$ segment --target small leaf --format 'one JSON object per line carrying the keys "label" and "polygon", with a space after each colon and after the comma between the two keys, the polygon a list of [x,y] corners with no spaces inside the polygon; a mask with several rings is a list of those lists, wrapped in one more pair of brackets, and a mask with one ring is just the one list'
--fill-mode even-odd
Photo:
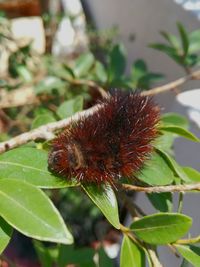
{"label": "small leaf", "polygon": [[192,219],[189,217],[181,214],[171,213],[157,213],[159,214],[155,214],[147,216],[146,216],[139,220],[132,223],[131,228],[136,236],[141,239],[148,243],[160,245],[174,242],[186,234],[190,228],[192,223]]}
{"label": "small leaf", "polygon": [[42,114],[44,115],[40,115],[35,118],[32,123],[31,128],[32,129],[38,128],[39,127],[43,125],[51,122],[55,122],[56,121],[54,117],[52,116],[54,115],[46,114]]}
{"label": "small leaf", "polygon": [[3,178],[15,179],[28,182],[33,185],[44,188],[60,188],[68,186],[72,186],[76,184],[72,182],[67,182],[67,180],[59,177],[54,176],[53,174],[48,171],[47,165],[48,157],[48,152],[29,147],[22,147],[15,149],[11,150],[1,155],[0,156],[0,180]]}
{"label": "small leaf", "polygon": [[100,82],[105,83],[107,80],[107,73],[105,68],[101,62],[97,61],[95,63],[95,70],[94,68],[95,74],[97,78]]}
{"label": "small leaf", "polygon": [[176,113],[166,113],[162,115],[161,119],[165,126],[166,125],[174,125],[179,126],[183,128],[187,129],[189,125],[188,121],[185,117],[180,115]]}
{"label": "small leaf", "polygon": [[73,68],[73,71],[76,77],[81,77],[87,74],[89,70],[90,70],[94,63],[94,57],[92,53],[86,53],[88,54],[84,54],[79,57],[75,62],[75,64]]}
{"label": "small leaf", "polygon": [[18,74],[23,80],[24,82],[29,83],[31,82],[33,78],[32,75],[32,74],[25,65],[21,65],[17,66],[16,70]]}
{"label": "small leaf", "polygon": [[8,224],[7,223],[4,219],[0,217],[0,256],[1,254],[4,250],[8,244],[11,238],[12,234],[13,231],[11,226]]}
{"label": "small leaf", "polygon": [[200,30],[196,30],[192,32],[189,35],[189,53],[194,53],[199,51],[200,49],[200,45],[199,47],[200,41]]}
{"label": "small leaf", "polygon": [[116,197],[112,188],[110,185],[104,185],[102,186],[98,185],[94,185],[90,184],[92,185],[82,185],[82,187],[94,203],[102,212],[107,219],[115,228],[119,229],[120,227],[119,217],[118,208]]}
{"label": "small leaf", "polygon": [[170,167],[174,172],[177,176],[185,182],[190,182],[190,180],[187,176],[186,174],[176,161],[166,152],[160,148],[156,147],[156,149],[163,157]]}
{"label": "small leaf", "polygon": [[122,44],[118,44],[114,46],[110,54],[110,59],[108,68],[109,78],[110,83],[112,80],[119,79],[120,76],[122,76],[125,70],[126,64],[126,54],[124,46]]}
{"label": "small leaf", "polygon": [[198,267],[200,266],[200,248],[196,246],[190,245],[175,245],[180,254],[189,262],[193,265],[193,266]]}
{"label": "small leaf", "polygon": [[35,93],[37,94],[48,93],[52,93],[52,90],[56,89],[56,90],[60,91],[59,90],[64,88],[65,84],[62,80],[56,77],[52,76],[49,76],[45,78],[40,82],[36,85],[35,89]]}
{"label": "small leaf", "polygon": [[39,240],[62,243],[65,244],[70,244],[73,242],[73,238],[71,234],[66,227],[63,220],[58,211],[48,197],[40,189],[33,186],[20,180],[0,179],[0,215],[11,225],[26,236],[32,237]]}
{"label": "small leaf", "polygon": [[200,142],[199,138],[198,138],[193,134],[189,131],[184,128],[183,128],[179,126],[169,125],[165,125],[167,126],[162,126],[161,125],[160,130],[173,133],[176,134],[177,134],[185,138],[195,142]]}
{"label": "small leaf", "polygon": [[122,243],[121,249],[120,262],[120,267],[145,267],[145,255],[144,251],[140,248],[131,240],[126,236],[124,236]]}
{"label": "small leaf", "polygon": [[170,168],[163,157],[158,153],[154,152],[152,155],[151,159],[147,161],[145,166],[143,167],[141,171],[137,176],[138,179],[143,181],[151,185],[164,185],[171,184],[174,179],[173,171]]}
{"label": "small leaf", "polygon": [[175,35],[168,33],[164,31],[161,31],[160,34],[168,41],[171,46],[177,50],[181,49],[180,48],[180,44],[178,39]]}
{"label": "small leaf", "polygon": [[183,167],[183,171],[185,172],[187,176],[191,181],[192,182],[200,182],[200,172],[199,172],[196,170],[190,167]]}
{"label": "small leaf", "polygon": [[153,193],[147,194],[147,196],[150,201],[154,207],[158,210],[162,212],[171,212],[172,210],[173,205],[172,202],[172,194],[168,192],[164,193]]}
{"label": "small leaf", "polygon": [[188,52],[189,46],[189,41],[187,33],[185,29],[181,23],[177,23],[177,25],[181,39],[183,51],[184,52],[184,56],[186,56]]}
{"label": "small leaf", "polygon": [[66,101],[61,104],[57,110],[57,115],[62,119],[72,116],[75,113],[82,110],[83,108],[83,98],[82,96],[78,96],[74,98]]}

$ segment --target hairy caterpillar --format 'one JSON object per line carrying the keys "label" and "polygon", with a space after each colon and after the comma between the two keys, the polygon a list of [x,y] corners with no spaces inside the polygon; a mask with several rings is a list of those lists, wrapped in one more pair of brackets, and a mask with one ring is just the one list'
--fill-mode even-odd
{"label": "hairy caterpillar", "polygon": [[73,123],[57,136],[53,141],[48,161],[50,170],[68,179],[75,177],[79,182],[88,183],[97,183],[95,184],[108,183],[113,184],[121,177],[132,177],[140,170],[144,163],[148,158],[153,149],[152,141],[158,136],[159,109],[150,98],[141,95],[137,92],[125,92],[118,90],[113,90],[111,96],[102,100],[97,111],[87,117],[80,117],[79,121]]}

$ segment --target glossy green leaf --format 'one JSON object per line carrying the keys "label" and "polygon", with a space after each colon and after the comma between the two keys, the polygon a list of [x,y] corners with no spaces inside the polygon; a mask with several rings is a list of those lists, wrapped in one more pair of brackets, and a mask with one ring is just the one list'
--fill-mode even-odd
{"label": "glossy green leaf", "polygon": [[190,180],[187,175],[183,170],[181,166],[166,152],[163,150],[157,147],[156,148],[156,149],[162,156],[168,164],[170,167],[179,178],[185,182],[190,182]]}
{"label": "glossy green leaf", "polygon": [[55,122],[56,121],[54,117],[52,116],[54,115],[46,114],[42,114],[44,115],[40,115],[35,118],[32,123],[31,128],[32,129],[38,128],[39,127],[43,125],[51,122]]}
{"label": "glossy green leaf", "polygon": [[173,172],[168,165],[163,157],[158,153],[154,152],[150,160],[147,161],[146,164],[139,174],[138,173],[137,178],[151,185],[164,185],[171,184],[174,179],[174,175]]}
{"label": "glossy green leaf", "polygon": [[4,250],[8,244],[11,238],[12,234],[13,231],[11,226],[1,217],[0,218],[0,256],[1,254]]}
{"label": "glossy green leaf", "polygon": [[124,46],[121,44],[116,44],[113,48],[110,54],[110,59],[108,68],[109,76],[109,81],[116,80],[114,79],[119,79],[120,76],[122,76],[125,70],[126,64],[126,54]]}
{"label": "glossy green leaf", "polygon": [[89,73],[87,72],[90,70],[94,63],[94,57],[92,53],[82,54],[75,62],[75,64],[73,70],[73,71],[76,77],[81,77]]}
{"label": "glossy green leaf", "polygon": [[145,255],[144,251],[140,248],[131,240],[126,236],[124,236],[122,243],[121,249],[120,260],[120,267],[145,267]]}
{"label": "glossy green leaf", "polygon": [[61,216],[58,211],[50,200],[45,194],[45,193],[38,188],[32,185],[19,180],[1,179],[0,182],[0,215],[11,225],[16,229],[25,235],[39,240],[48,241],[66,244],[70,244],[73,242],[73,238],[71,234],[66,227],[64,222]]}
{"label": "glossy green leaf", "polygon": [[0,155],[0,180],[3,178],[15,179],[28,182],[33,185],[44,188],[58,188],[76,185],[72,182],[69,182],[65,179],[57,177],[48,171],[47,160],[48,162],[48,152],[29,147],[22,147],[24,148],[19,148],[12,150]]}
{"label": "glossy green leaf", "polygon": [[57,110],[57,115],[62,119],[72,116],[75,113],[82,110],[83,108],[83,98],[82,96],[78,96],[74,98],[66,101],[61,104]]}
{"label": "glossy green leaf", "polygon": [[156,209],[162,212],[171,212],[172,210],[173,205],[172,202],[172,194],[168,192],[164,193],[153,193],[147,194],[147,196],[150,201],[155,208]]}
{"label": "glossy green leaf", "polygon": [[183,169],[186,174],[191,181],[192,182],[200,182],[200,172],[190,167],[183,167]]}
{"label": "glossy green leaf", "polygon": [[175,245],[180,254],[189,262],[195,267],[199,267],[200,265],[200,247],[195,246],[191,245]]}
{"label": "glossy green leaf", "polygon": [[193,134],[189,131],[184,128],[183,128],[179,126],[169,125],[165,125],[167,126],[161,126],[160,129],[162,131],[170,132],[178,135],[195,142],[200,142],[199,138],[198,138]]}
{"label": "glossy green leaf", "polygon": [[62,80],[57,77],[52,76],[49,76],[45,77],[42,81],[37,84],[35,88],[35,92],[36,94],[47,93],[51,93],[53,89],[59,90],[64,88],[65,84]]}
{"label": "glossy green leaf", "polygon": [[111,186],[109,185],[101,185],[103,186],[97,185],[87,185],[81,186],[94,203],[102,212],[107,219],[115,228],[119,229],[120,227],[119,217],[118,208],[116,197],[114,192]]}
{"label": "glossy green leaf", "polygon": [[177,23],[177,25],[181,39],[183,51],[184,52],[184,56],[186,56],[188,52],[189,46],[189,42],[188,35],[185,29],[181,23]]}
{"label": "glossy green leaf", "polygon": [[153,244],[165,244],[174,242],[186,234],[190,228],[192,223],[192,219],[189,217],[181,214],[171,213],[157,213],[159,214],[155,214],[147,216],[146,216],[139,220],[132,223],[131,228],[136,236],[141,239],[148,243]]}
{"label": "glossy green leaf", "polygon": [[161,119],[165,126],[166,125],[174,125],[179,126],[183,128],[186,128],[187,129],[189,125],[188,121],[185,117],[180,115],[176,113],[166,113],[162,115]]}

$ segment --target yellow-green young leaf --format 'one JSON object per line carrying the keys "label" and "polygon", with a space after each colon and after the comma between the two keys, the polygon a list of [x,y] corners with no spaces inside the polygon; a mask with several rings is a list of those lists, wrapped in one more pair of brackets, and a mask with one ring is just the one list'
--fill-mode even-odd
{"label": "yellow-green young leaf", "polygon": [[121,249],[120,260],[120,267],[145,267],[145,255],[144,251],[140,248],[131,240],[126,236],[124,236],[122,243]]}
{"label": "yellow-green young leaf", "polygon": [[189,46],[189,42],[188,35],[185,29],[181,23],[177,23],[177,25],[180,36],[182,44],[183,52],[184,52],[184,56],[186,56],[188,52]]}
{"label": "yellow-green young leaf", "polygon": [[158,147],[156,147],[156,149],[162,156],[168,164],[169,166],[178,177],[185,182],[191,183],[189,182],[191,182],[186,173],[185,173],[180,165],[166,152],[160,148]]}
{"label": "yellow-green young leaf", "polygon": [[192,219],[189,217],[181,214],[171,213],[157,213],[159,214],[155,214],[147,216],[146,216],[139,220],[132,223],[131,228],[135,235],[146,242],[152,244],[156,244],[158,245],[170,243],[174,242],[186,234],[190,228],[192,223]]}
{"label": "yellow-green young leaf", "polygon": [[44,241],[48,241],[66,244],[70,244],[73,242],[73,238],[71,234],[66,227],[64,222],[61,216],[58,211],[50,200],[45,194],[45,193],[38,188],[32,185],[19,180],[1,179],[0,182],[0,215],[11,225],[16,229],[25,235],[40,240]]}
{"label": "yellow-green young leaf", "polygon": [[74,98],[66,101],[62,103],[59,107],[57,111],[57,115],[62,119],[72,116],[75,113],[82,110],[83,108],[83,98],[82,96],[78,96]]}
{"label": "yellow-green young leaf", "polygon": [[48,152],[34,148],[28,147],[22,147],[24,148],[19,148],[12,150],[0,155],[0,180],[3,178],[22,180],[42,188],[59,188],[76,185],[72,182],[67,182],[67,180],[59,177],[57,177],[48,171],[47,160],[48,162]]}
{"label": "yellow-green young leaf", "polygon": [[87,184],[89,185],[81,185],[84,190],[94,203],[102,212],[107,219],[115,228],[119,229],[120,227],[119,217],[118,208],[116,197],[114,192],[111,186],[109,185],[101,185],[103,186],[97,185],[92,185]]}
{"label": "yellow-green young leaf", "polygon": [[190,167],[183,167],[183,169],[186,174],[191,181],[192,182],[200,182],[200,172],[199,172],[196,170]]}
{"label": "yellow-green young leaf", "polygon": [[200,247],[195,246],[191,245],[176,245],[176,247],[180,254],[189,262],[195,267],[199,267],[200,265]]}
{"label": "yellow-green young leaf", "polygon": [[169,125],[165,125],[167,126],[161,126],[160,129],[162,131],[170,132],[181,136],[192,141],[196,142],[200,142],[199,138],[198,138],[193,134],[189,131],[184,128],[183,128],[179,126]]}
{"label": "yellow-green young leaf", "polygon": [[173,172],[168,165],[163,157],[159,153],[155,152],[154,152],[150,160],[149,160],[141,171],[137,176],[138,179],[143,181],[151,185],[164,185],[171,184],[174,179],[174,175]]}
{"label": "yellow-green young leaf", "polygon": [[0,256],[1,254],[4,250],[8,244],[12,235],[13,229],[12,231],[12,227],[8,224],[7,223],[1,216],[0,219]]}

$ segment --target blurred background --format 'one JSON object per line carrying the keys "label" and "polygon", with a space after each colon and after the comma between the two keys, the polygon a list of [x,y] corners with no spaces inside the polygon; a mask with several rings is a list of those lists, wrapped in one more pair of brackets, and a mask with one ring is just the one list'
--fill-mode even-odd
{"label": "blurred background", "polygon": [[[113,43],[122,43],[127,54],[125,72],[129,74],[133,63],[139,59],[144,60],[149,69],[157,75],[150,87],[167,83],[185,75],[185,71],[166,55],[148,47],[149,43],[162,42],[161,30],[178,35],[176,23],[181,22],[188,32],[200,29],[200,1],[196,0],[126,0],[122,1],[118,0],[59,0],[0,0],[0,10],[2,14],[0,22],[0,88],[7,86],[16,89],[22,81],[13,82],[13,77],[25,80],[28,84],[32,84],[34,74],[38,82],[44,78],[46,70],[41,67],[41,57],[50,54],[61,62],[69,63],[88,51],[92,51],[101,62],[106,61],[105,54],[110,51]],[[179,139],[175,142],[175,152],[177,161],[184,165],[189,165],[200,170],[199,157],[199,145]],[[187,109],[178,102],[174,93],[170,92],[156,96],[156,100],[165,112],[177,112],[187,116]],[[187,195],[184,205],[184,213],[194,218],[194,223],[191,234],[194,235],[199,233],[200,225],[200,216],[197,212],[199,202],[196,195]],[[107,229],[103,220],[97,225],[84,218],[84,224],[85,230],[80,243],[87,244],[96,239],[92,237],[97,233],[95,229],[90,230],[93,226]],[[171,257],[171,253],[161,249],[161,259],[165,266],[178,266],[179,259]],[[61,210],[74,213],[73,223],[75,232],[80,235],[79,217],[85,217],[81,214],[77,219],[73,209],[61,201],[59,205]],[[145,212],[150,213],[155,212],[142,193],[136,196],[136,203],[143,208]],[[2,141],[8,128],[6,116],[1,112],[0,130]],[[77,209],[82,202],[77,198],[77,192],[72,192],[66,200],[65,192],[59,197],[66,201],[73,200]],[[89,212],[93,217],[94,222],[99,216],[98,211],[90,207],[85,199],[84,212]],[[17,244],[19,236],[15,236],[13,243],[8,250],[7,255],[14,257],[16,252],[13,247]],[[184,90],[199,88],[199,81],[192,81],[183,86]],[[1,88],[0,108],[9,108],[2,100],[6,93]],[[120,239],[107,230],[110,243],[114,243]],[[26,90],[26,101],[33,101],[31,90]],[[192,122],[191,131],[200,136],[198,127]],[[25,259],[17,266],[32,266],[30,262]],[[47,66],[53,67],[55,61],[46,57]],[[19,130],[15,124],[11,130],[18,134]],[[99,64],[101,79],[103,83],[103,70]],[[21,130],[27,130],[27,125],[20,125]],[[26,245],[27,240],[23,239],[22,250]],[[18,256],[24,257],[24,251],[18,252]],[[91,236],[91,240],[85,240],[85,235]],[[9,103],[12,107],[13,94]],[[51,69],[51,77],[56,71]],[[15,63],[21,67],[16,69]],[[92,104],[88,100],[87,107]],[[164,80],[159,75],[164,74]],[[29,257],[34,257],[31,251]],[[30,111],[23,110],[23,114]],[[28,49],[31,41],[31,50]],[[111,83],[108,87],[116,85]],[[57,83],[54,87],[61,86]],[[21,97],[17,101],[23,101]],[[39,86],[36,90],[41,91]],[[62,70],[58,68],[61,75]],[[128,224],[130,219],[126,218]],[[87,98],[88,92],[85,92]]]}

